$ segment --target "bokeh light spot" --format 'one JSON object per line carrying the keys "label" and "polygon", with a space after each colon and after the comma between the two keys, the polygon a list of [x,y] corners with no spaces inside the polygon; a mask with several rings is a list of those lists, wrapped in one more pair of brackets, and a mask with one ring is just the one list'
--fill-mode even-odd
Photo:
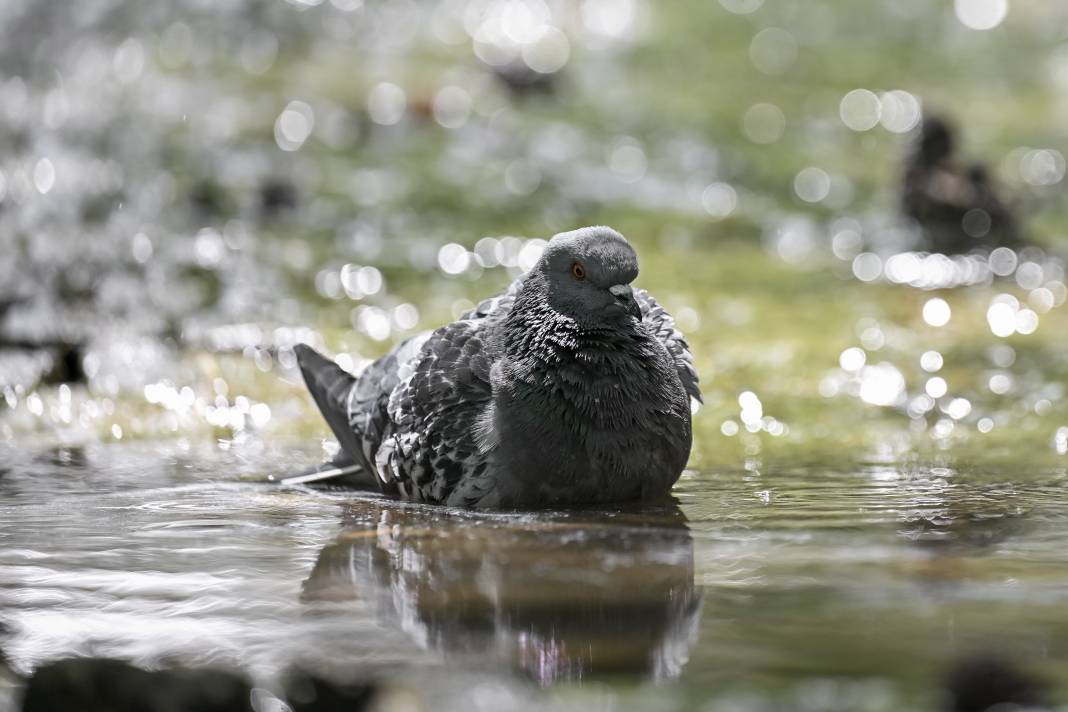
{"label": "bokeh light spot", "polygon": [[434,97],[432,108],[435,121],[445,128],[456,129],[462,127],[468,120],[472,106],[472,100],[470,94],[462,88],[457,86],[445,86],[438,90]]}
{"label": "bokeh light spot", "polygon": [[301,101],[290,101],[275,121],[274,134],[277,145],[284,151],[290,152],[298,150],[304,143],[310,135],[314,125],[314,113],[310,105]]}
{"label": "bokeh light spot", "polygon": [[738,197],[736,191],[731,185],[721,182],[716,182],[707,186],[702,193],[701,202],[705,210],[712,218],[717,220],[725,218],[731,214],[737,208]]}
{"label": "bokeh light spot", "polygon": [[367,108],[368,114],[372,121],[381,125],[394,125],[400,122],[405,113],[407,105],[407,96],[403,89],[395,84],[388,82],[381,82],[372,89],[367,100]]}
{"label": "bokeh light spot", "polygon": [[927,301],[923,307],[922,313],[924,321],[928,324],[935,327],[941,327],[946,325],[949,321],[951,317],[951,310],[949,305],[944,299],[938,298],[932,298]]}
{"label": "bokeh light spot", "polygon": [[762,30],[755,35],[750,45],[750,57],[753,64],[758,70],[767,75],[780,75],[786,72],[793,64],[797,57],[798,51],[797,41],[791,33],[783,29],[775,27],[770,27]]}
{"label": "bokeh light spot", "polygon": [[750,14],[759,9],[763,4],[765,0],[719,0],[721,6],[730,12],[741,15]]}
{"label": "bokeh light spot", "polygon": [[850,372],[857,372],[866,364],[866,354],[863,349],[856,347],[851,347],[846,349],[840,354],[839,361],[840,367],[844,370]]}
{"label": "bokeh light spot", "polygon": [[866,89],[854,89],[846,94],[842,99],[839,106],[839,112],[842,122],[851,130],[859,132],[870,130],[880,123],[882,112],[882,104],[878,96]]}
{"label": "bokeh light spot", "polygon": [[745,112],[742,122],[743,132],[750,141],[759,144],[771,144],[780,140],[785,132],[786,118],[782,111],[778,106],[768,103],[760,103],[752,106]]}
{"label": "bokeh light spot", "polygon": [[56,173],[54,165],[50,159],[46,158],[41,158],[36,163],[33,170],[33,180],[34,186],[39,193],[43,195],[49,193],[55,185]]}
{"label": "bokeh light spot", "polygon": [[954,10],[957,18],[964,26],[974,30],[989,30],[998,26],[1005,18],[1009,10],[1008,0],[954,0]]}
{"label": "bokeh light spot", "polygon": [[794,190],[797,196],[802,200],[809,203],[817,203],[822,201],[828,196],[831,186],[830,176],[822,169],[815,167],[805,167],[794,178]]}
{"label": "bokeh light spot", "polygon": [[921,368],[925,371],[931,373],[937,372],[943,367],[944,361],[943,356],[937,351],[930,350],[921,355],[920,362]]}

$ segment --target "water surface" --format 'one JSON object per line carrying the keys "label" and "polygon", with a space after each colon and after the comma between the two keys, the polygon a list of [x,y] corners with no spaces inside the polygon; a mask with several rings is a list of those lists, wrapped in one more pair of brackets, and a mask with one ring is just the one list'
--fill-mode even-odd
{"label": "water surface", "polygon": [[477,513],[398,503],[371,494],[278,487],[254,479],[311,461],[315,454],[298,451],[178,451],[172,446],[128,445],[6,453],[0,485],[0,610],[6,627],[2,645],[14,670],[24,673],[49,660],[74,655],[116,656],[142,665],[211,664],[245,670],[271,690],[284,670],[297,666],[340,679],[367,676],[416,694],[427,708],[492,709],[504,699],[520,707],[563,709],[595,704],[627,709],[692,709],[699,703],[712,710],[935,708],[942,671],[958,657],[993,650],[1048,674],[1068,663],[1068,503],[1064,468],[1015,473],[884,464],[834,468],[807,467],[687,472],[670,502],[575,512]]}

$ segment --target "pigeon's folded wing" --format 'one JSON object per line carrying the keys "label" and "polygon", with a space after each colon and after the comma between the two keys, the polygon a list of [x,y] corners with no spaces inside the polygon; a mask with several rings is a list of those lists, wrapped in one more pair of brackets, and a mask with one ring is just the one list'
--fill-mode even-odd
{"label": "pigeon's folded wing", "polygon": [[641,309],[644,323],[651,327],[657,337],[665,347],[674,360],[679,377],[688,395],[702,403],[698,375],[693,363],[693,356],[683,334],[675,328],[673,317],[645,290],[635,290],[635,298]]}
{"label": "pigeon's folded wing", "polygon": [[388,483],[394,482],[404,495],[425,501],[444,502],[461,479],[477,479],[486,469],[486,448],[479,435],[489,414],[492,392],[490,373],[494,359],[490,351],[492,344],[485,338],[492,327],[488,319],[468,319],[451,324],[436,331],[423,346],[421,359],[414,365],[411,375],[393,389],[389,402],[389,415],[393,430],[379,449],[377,463],[380,476]]}
{"label": "pigeon's folded wing", "polygon": [[[390,426],[387,408],[390,395],[394,388],[411,373],[412,364],[417,363],[423,346],[431,336],[431,332],[425,332],[412,337],[399,344],[387,354],[370,365],[362,372],[350,392],[347,404],[348,427],[359,436],[362,460],[373,472],[377,451]],[[393,487],[383,486],[384,491],[391,493],[395,491]],[[387,485],[386,478],[379,477],[382,484]]]}

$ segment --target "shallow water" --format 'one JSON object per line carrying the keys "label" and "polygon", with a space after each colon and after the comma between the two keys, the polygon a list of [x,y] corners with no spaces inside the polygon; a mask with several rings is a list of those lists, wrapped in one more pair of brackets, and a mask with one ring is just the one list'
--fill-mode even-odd
{"label": "shallow water", "polygon": [[6,626],[2,646],[17,673],[69,655],[115,656],[143,665],[214,664],[248,671],[265,689],[275,688],[281,671],[297,666],[337,677],[370,676],[423,700],[424,708],[499,709],[500,704],[537,708],[693,709],[699,702],[709,710],[935,708],[942,669],[962,655],[995,650],[1040,671],[1053,672],[1068,662],[1068,473],[1064,468],[1011,473],[884,465],[847,467],[691,472],[678,484],[675,502],[577,512],[482,514],[402,504],[371,495],[278,486],[257,481],[267,474],[313,462],[315,453],[253,450],[179,452],[172,446],[125,445],[39,452],[6,451],[0,485],[0,609]]}

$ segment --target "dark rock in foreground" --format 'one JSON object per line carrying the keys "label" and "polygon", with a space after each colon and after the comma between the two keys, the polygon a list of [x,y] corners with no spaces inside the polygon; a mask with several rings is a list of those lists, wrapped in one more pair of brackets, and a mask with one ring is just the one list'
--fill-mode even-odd
{"label": "dark rock in foreground", "polygon": [[250,685],[245,679],[232,673],[206,669],[179,669],[160,671],[146,671],[121,661],[105,659],[69,659],[42,666],[28,679],[22,702],[22,712],[186,712],[251,712]]}
{"label": "dark rock in foreground", "polygon": [[327,680],[319,676],[294,670],[288,677],[285,687],[286,700],[294,712],[358,712],[367,708],[375,694],[375,685],[360,683],[343,684]]}
{"label": "dark rock in foreground", "polygon": [[1024,708],[1035,710],[1046,709],[1048,704],[1044,684],[1038,679],[1020,669],[1009,660],[987,655],[977,655],[960,660],[948,673],[946,686],[945,712],[986,712],[990,710],[1012,710]]}

